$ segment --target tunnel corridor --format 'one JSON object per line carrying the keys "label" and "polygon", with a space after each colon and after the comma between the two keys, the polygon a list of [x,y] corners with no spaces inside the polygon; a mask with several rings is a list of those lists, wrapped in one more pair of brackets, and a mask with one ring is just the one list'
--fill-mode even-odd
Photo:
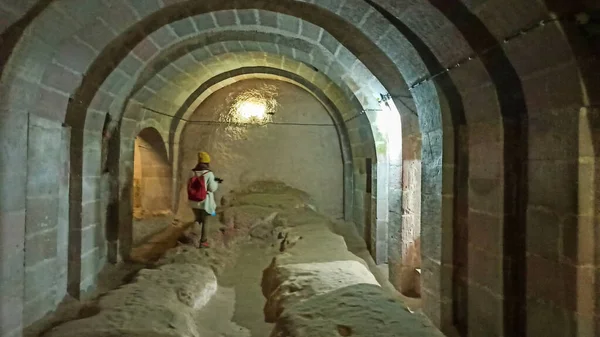
{"label": "tunnel corridor", "polygon": [[[120,336],[303,336],[600,337],[600,170],[598,166],[600,135],[600,1],[591,0],[0,0],[0,337]],[[187,198],[187,182],[201,150],[210,153],[213,173],[224,180],[214,194],[218,208],[206,223],[211,248],[199,248],[199,228]]]}

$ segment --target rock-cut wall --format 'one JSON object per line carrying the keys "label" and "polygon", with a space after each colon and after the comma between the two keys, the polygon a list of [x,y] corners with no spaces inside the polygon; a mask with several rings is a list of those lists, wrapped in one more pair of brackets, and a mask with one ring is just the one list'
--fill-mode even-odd
{"label": "rock-cut wall", "polygon": [[[197,152],[201,150],[208,151],[212,158],[211,167],[217,175],[226,180],[217,193],[217,198],[257,180],[276,180],[304,191],[311,195],[320,211],[330,216],[339,217],[343,216],[343,165],[340,141],[332,121],[323,105],[309,93],[290,83],[268,80],[246,80],[221,89],[209,97],[196,111],[182,134],[182,144],[180,180],[185,183],[189,176],[189,170],[195,166],[197,159]],[[259,127],[250,125],[234,125],[223,124],[234,100],[239,96],[251,90],[263,90],[265,85],[276,92],[277,109],[272,117],[272,124]],[[180,203],[180,210],[187,211],[185,191],[181,188]]]}

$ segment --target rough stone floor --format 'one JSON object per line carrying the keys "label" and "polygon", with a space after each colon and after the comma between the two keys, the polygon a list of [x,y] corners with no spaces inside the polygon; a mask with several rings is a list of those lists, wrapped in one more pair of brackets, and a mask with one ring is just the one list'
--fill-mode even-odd
{"label": "rough stone floor", "polygon": [[136,246],[148,241],[155,235],[160,232],[171,223],[174,221],[174,216],[166,214],[168,215],[161,215],[155,216],[139,219],[134,218],[133,229],[133,245]]}
{"label": "rough stone floor", "polygon": [[393,288],[374,264],[352,224],[331,221],[310,208],[308,195],[278,183],[260,182],[233,193],[223,200],[218,219],[212,217],[209,223],[212,247],[208,249],[195,249],[197,228],[174,221],[132,252],[132,261],[107,271],[96,296],[85,302],[73,301],[66,303],[53,315],[29,329],[28,336],[61,337],[82,336],[97,337],[122,336],[157,337],[178,336],[262,337],[379,336],[383,337],[420,336],[442,336],[422,315],[409,311],[405,301]]}

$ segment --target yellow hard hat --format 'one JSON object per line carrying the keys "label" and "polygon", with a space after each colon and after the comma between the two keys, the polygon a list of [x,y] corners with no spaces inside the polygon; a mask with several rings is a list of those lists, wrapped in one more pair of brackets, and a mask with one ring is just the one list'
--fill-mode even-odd
{"label": "yellow hard hat", "polygon": [[210,163],[211,160],[209,154],[206,152],[203,151],[198,153],[198,162],[201,163],[206,163],[206,164]]}

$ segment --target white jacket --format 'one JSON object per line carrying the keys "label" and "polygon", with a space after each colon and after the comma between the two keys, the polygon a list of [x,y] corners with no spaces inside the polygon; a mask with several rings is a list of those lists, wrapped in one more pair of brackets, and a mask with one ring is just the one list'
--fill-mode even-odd
{"label": "white jacket", "polygon": [[199,171],[194,171],[192,170],[188,178],[188,182],[196,173],[198,177],[204,174],[203,179],[204,177],[207,189],[207,196],[205,200],[200,202],[188,200],[189,206],[195,209],[203,209],[209,214],[214,214],[216,210],[217,205],[215,200],[214,193],[218,188],[218,184],[215,179],[213,172],[207,170]]}

